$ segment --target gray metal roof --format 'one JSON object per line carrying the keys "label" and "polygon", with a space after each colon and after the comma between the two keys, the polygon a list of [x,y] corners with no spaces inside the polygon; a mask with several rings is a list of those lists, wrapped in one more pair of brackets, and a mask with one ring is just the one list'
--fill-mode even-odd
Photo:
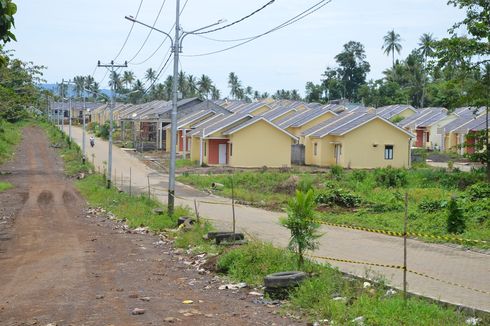
{"label": "gray metal roof", "polygon": [[396,105],[391,105],[377,108],[376,111],[377,114],[382,117],[389,120],[390,119],[408,109],[416,113],[417,111],[413,106],[409,105],[395,104]]}
{"label": "gray metal roof", "polygon": [[283,107],[277,107],[273,109],[262,114],[263,117],[271,121],[272,121],[290,112],[294,112],[297,110],[293,108]]}
{"label": "gray metal roof", "polygon": [[[425,108],[417,110],[417,112],[413,115],[403,120],[399,123],[399,125],[405,128],[417,128],[420,124],[420,122],[426,121],[429,119],[433,118],[435,116],[439,116],[443,111],[447,116],[447,110],[444,108],[437,107],[434,107],[430,108]],[[429,125],[425,125],[423,126],[427,126]],[[434,121],[435,122],[439,120]]]}
{"label": "gray metal roof", "polygon": [[316,119],[327,113],[330,113],[335,116],[336,114],[328,109],[329,108],[326,107],[322,108],[318,108],[312,109],[306,113],[309,113],[302,116],[298,116],[294,119],[291,121],[286,122],[285,124],[290,126],[280,126],[284,128],[293,127],[300,127],[315,119]]}
{"label": "gray metal roof", "polygon": [[219,113],[209,118],[194,126],[193,125],[193,130],[187,133],[190,136],[202,134],[205,129],[212,126],[225,118],[228,115],[226,115],[222,113]]}
{"label": "gray metal roof", "polygon": [[250,114],[246,113],[237,113],[228,116],[214,124],[206,128],[204,135],[204,137],[205,137],[219,131],[229,127],[231,127],[243,120],[248,120],[254,117]]}
{"label": "gray metal roof", "polygon": [[[469,121],[468,123],[461,126],[457,129],[454,131],[457,133],[466,133],[469,131],[478,131],[486,129],[486,116],[485,114],[481,114],[480,116]],[[489,121],[490,123],[490,118]]]}

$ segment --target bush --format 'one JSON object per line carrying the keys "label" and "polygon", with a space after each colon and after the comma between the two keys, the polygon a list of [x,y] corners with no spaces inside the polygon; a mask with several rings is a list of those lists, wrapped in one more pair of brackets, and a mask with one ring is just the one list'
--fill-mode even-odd
{"label": "bush", "polygon": [[367,178],[368,172],[364,170],[354,170],[351,175],[354,180],[358,182],[362,182]]}
{"label": "bush", "polygon": [[379,168],[375,170],[375,179],[378,186],[389,188],[393,188],[406,186],[408,182],[407,175],[406,171],[403,169],[399,169],[388,167],[386,168]]}
{"label": "bush", "polygon": [[418,206],[420,210],[426,213],[432,213],[447,207],[447,201],[441,200],[422,200],[422,202]]}
{"label": "bush", "polygon": [[297,190],[305,193],[313,189],[314,179],[311,175],[307,174],[306,174],[302,176],[297,185]]}
{"label": "bush", "polygon": [[468,198],[472,201],[477,201],[475,200],[490,198],[490,183],[485,182],[481,182],[473,185],[467,188],[467,190]]}
{"label": "bush", "polygon": [[330,172],[333,178],[340,180],[341,179],[344,172],[344,170],[342,166],[337,165],[333,165]]}
{"label": "bush", "polygon": [[448,205],[447,229],[448,233],[459,234],[464,232],[466,227],[464,218],[461,210],[458,205],[457,199],[454,196],[450,201]]}
{"label": "bush", "polygon": [[332,189],[323,191],[317,194],[314,201],[318,204],[322,204],[331,206],[336,205],[341,207],[352,208],[361,206],[362,201],[360,197],[354,194],[339,188],[336,189]]}

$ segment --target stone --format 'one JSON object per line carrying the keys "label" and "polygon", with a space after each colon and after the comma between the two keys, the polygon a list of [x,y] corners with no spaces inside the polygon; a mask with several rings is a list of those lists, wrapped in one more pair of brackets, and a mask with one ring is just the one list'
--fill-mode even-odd
{"label": "stone", "polygon": [[100,295],[96,295],[96,299],[103,299],[104,297],[104,295],[98,294]]}
{"label": "stone", "polygon": [[371,283],[369,282],[364,282],[363,284],[363,288],[366,288],[364,289],[369,288],[371,287]]}
{"label": "stone", "polygon": [[471,317],[467,319],[466,318],[465,322],[468,326],[469,325],[475,326],[480,324],[481,320],[480,318],[472,317]]}
{"label": "stone", "polygon": [[355,325],[361,326],[365,325],[364,322],[365,319],[364,316],[360,316],[355,318],[352,320],[352,323],[357,324]]}
{"label": "stone", "polygon": [[127,297],[131,298],[135,299],[133,298],[137,298],[140,296],[137,294],[133,294],[135,293],[131,294]]}
{"label": "stone", "polygon": [[146,311],[145,309],[139,308],[134,308],[132,312],[132,315],[141,315],[145,313]]}
{"label": "stone", "polygon": [[148,302],[152,299],[150,297],[143,297],[139,299],[142,301]]}
{"label": "stone", "polygon": [[173,317],[166,317],[165,319],[164,317],[164,322],[173,323],[179,321],[180,319]]}

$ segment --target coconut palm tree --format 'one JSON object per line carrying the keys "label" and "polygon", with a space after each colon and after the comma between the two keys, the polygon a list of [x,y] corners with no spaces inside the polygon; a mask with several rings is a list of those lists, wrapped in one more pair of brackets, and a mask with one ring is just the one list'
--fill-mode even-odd
{"label": "coconut palm tree", "polygon": [[146,81],[152,83],[156,80],[156,75],[157,75],[155,70],[151,68],[150,68],[146,70],[145,77]]}
{"label": "coconut palm tree", "polygon": [[114,91],[117,92],[122,89],[122,83],[120,74],[115,71],[113,71],[110,76],[109,82],[109,86],[113,87]]}
{"label": "coconut palm tree", "polygon": [[221,93],[220,95],[220,90],[214,86],[212,86],[211,91],[211,96],[213,100],[219,100],[221,96],[220,97]]}
{"label": "coconut palm tree", "polygon": [[83,76],[75,76],[73,80],[75,85],[75,89],[76,95],[77,97],[81,97],[81,95],[85,86],[85,77]]}
{"label": "coconut palm tree", "polygon": [[135,77],[134,72],[130,71],[124,71],[122,79],[122,81],[125,85],[127,89],[131,89],[130,88],[135,79]]}
{"label": "coconut palm tree", "polygon": [[236,74],[234,72],[230,72],[228,78],[228,84],[230,88],[230,95],[235,99],[239,99],[241,95],[242,99],[243,98],[244,92],[242,88],[241,87],[241,83],[238,78]]}
{"label": "coconut palm tree", "polygon": [[165,100],[170,100],[172,96],[173,86],[173,77],[169,75],[164,82],[165,92]]}
{"label": "coconut palm tree", "polygon": [[[91,90],[92,87],[95,82],[94,78],[90,75],[86,75],[88,76],[85,76],[85,80],[84,89],[87,90]],[[86,95],[87,94],[83,95],[86,96]]]}
{"label": "coconut palm tree", "polygon": [[213,85],[210,77],[204,74],[200,77],[200,78],[197,83],[198,88],[201,96],[206,98],[207,99],[212,90]]}
{"label": "coconut palm tree", "polygon": [[392,65],[394,68],[395,64],[394,56],[395,50],[399,55],[402,48],[402,47],[400,43],[401,41],[400,35],[393,30],[395,29],[393,29],[386,34],[383,39],[384,41],[382,48],[387,55],[392,54]]}
{"label": "coconut palm tree", "polygon": [[178,92],[180,92],[182,96],[182,98],[186,98],[188,94],[188,87],[186,77],[186,75],[184,71],[180,71],[179,74],[178,78],[178,82],[177,86]]}
{"label": "coconut palm tree", "polygon": [[[433,56],[435,52],[434,49],[434,42],[436,41],[432,33],[425,33],[420,37],[420,41],[418,45],[420,46],[418,50],[419,50],[424,59],[424,70],[428,69],[427,68],[428,58],[429,57]],[[425,75],[424,78],[422,88],[421,102],[420,103],[421,107],[424,107],[425,93]]]}
{"label": "coconut palm tree", "polygon": [[100,92],[100,86],[98,82],[93,82],[89,89],[91,91],[92,95],[94,102],[98,96]]}

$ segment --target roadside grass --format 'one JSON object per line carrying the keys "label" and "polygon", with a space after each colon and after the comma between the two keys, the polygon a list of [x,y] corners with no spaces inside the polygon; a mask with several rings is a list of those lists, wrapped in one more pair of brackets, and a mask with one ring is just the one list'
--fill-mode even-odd
{"label": "roadside grass", "polygon": [[[310,276],[301,284],[290,292],[289,302],[284,306],[284,312],[299,314],[311,322],[328,319],[330,324],[338,324],[342,325],[351,324],[353,319],[363,316],[365,325],[464,325],[467,316],[450,308],[445,308],[420,298],[409,297],[405,303],[400,292],[390,296],[386,295],[386,288],[382,282],[373,284],[370,288],[364,288],[361,280],[344,276],[341,272],[327,264],[321,264],[307,260],[304,269]],[[218,270],[225,274],[234,281],[247,283],[253,286],[262,286],[264,276],[277,272],[297,270],[297,257],[289,251],[276,248],[267,243],[254,242],[226,252],[218,259]],[[344,299],[338,300],[332,300],[340,297]]]}
{"label": "roadside grass", "polygon": [[165,208],[162,214],[155,213],[154,209],[162,206],[160,203],[143,195],[139,195],[131,196],[127,193],[121,192],[115,188],[107,189],[104,178],[100,174],[90,173],[94,171],[93,167],[87,160],[84,165],[82,161],[82,154],[79,146],[74,142],[69,147],[68,138],[59,129],[46,122],[38,122],[46,132],[52,144],[56,145],[60,154],[64,161],[65,170],[65,174],[69,176],[75,176],[82,172],[86,173],[85,178],[76,181],[75,186],[89,203],[92,206],[101,207],[110,212],[122,220],[126,220],[128,225],[132,228],[146,226],[153,231],[160,231],[167,228],[172,228],[176,226],[177,220],[180,216],[189,215],[189,210],[180,206],[176,206],[173,216],[169,216]]}
{"label": "roadside grass", "polygon": [[205,239],[205,235],[207,235],[207,233],[215,230],[210,222],[201,220],[199,223],[194,224],[190,230],[178,229],[173,235],[175,238],[175,246],[178,248],[187,249],[191,249],[191,251],[198,254],[202,253],[206,253],[214,255],[222,253],[222,247],[216,245],[209,241]]}
{"label": "roadside grass", "polygon": [[155,213],[153,209],[163,207],[160,203],[143,195],[130,196],[128,193],[120,192],[115,188],[107,189],[102,175],[90,175],[83,179],[75,182],[76,187],[87,200],[91,206],[97,207],[101,207],[112,213],[120,219],[124,219],[131,228],[146,226],[153,231],[160,231],[167,228],[172,228],[176,226],[178,217],[190,214],[188,210],[181,207],[176,207],[174,214],[171,218],[164,209],[163,215]]}
{"label": "roadside grass", "polygon": [[9,189],[13,188],[13,185],[11,183],[7,182],[0,182],[0,192],[2,192]]}
{"label": "roadside grass", "polygon": [[[233,175],[235,198],[255,206],[281,211],[292,196],[289,181],[295,178],[297,186],[311,186],[317,194],[334,190],[339,191],[343,194],[351,194],[360,198],[360,204],[355,207],[344,207],[337,205],[328,205],[318,208],[317,217],[331,223],[402,232],[404,217],[404,194],[408,192],[408,231],[443,236],[453,236],[447,232],[446,224],[447,212],[445,205],[453,196],[457,196],[466,221],[466,230],[456,237],[490,241],[490,199],[481,198],[475,201],[467,200],[467,187],[485,180],[485,175],[482,171],[464,172],[432,168],[418,168],[405,171],[394,169],[360,170],[351,170],[335,171],[316,174],[274,171],[258,171],[238,172],[234,174],[209,175],[187,174],[178,177],[179,181],[193,186],[201,190],[210,189],[212,181],[223,184],[223,189],[212,190],[215,194],[231,198],[231,179]],[[387,187],[381,183],[379,175],[391,174],[395,181],[403,180],[404,184]],[[490,248],[490,243],[480,244],[466,242],[462,245],[470,247]],[[422,240],[432,242],[446,242],[448,241],[427,238]],[[442,206],[432,210],[423,208],[438,204]]]}
{"label": "roadside grass", "polygon": [[199,166],[199,162],[197,161],[193,161],[189,159],[177,159],[176,162],[176,169],[178,169],[186,167],[197,167]]}
{"label": "roadside grass", "polygon": [[21,141],[22,137],[21,129],[25,126],[25,122],[11,123],[4,121],[0,121],[0,164],[1,164],[10,159],[14,155],[13,151],[15,146]]}

